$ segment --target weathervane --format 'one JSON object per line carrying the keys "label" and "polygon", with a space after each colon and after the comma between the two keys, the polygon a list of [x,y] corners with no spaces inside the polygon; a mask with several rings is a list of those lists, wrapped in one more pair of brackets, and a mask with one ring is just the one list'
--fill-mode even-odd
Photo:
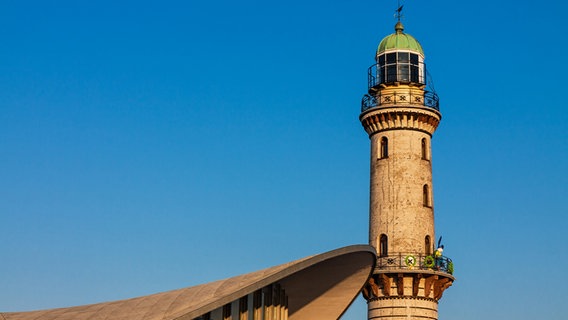
{"label": "weathervane", "polygon": [[398,0],[398,8],[399,9],[395,10],[395,16],[400,23],[400,21],[403,15],[402,14],[403,5],[400,5],[400,0]]}

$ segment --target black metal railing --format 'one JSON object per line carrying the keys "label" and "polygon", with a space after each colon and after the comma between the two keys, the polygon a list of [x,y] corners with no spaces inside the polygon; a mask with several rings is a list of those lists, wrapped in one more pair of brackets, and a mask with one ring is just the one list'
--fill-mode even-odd
{"label": "black metal railing", "polygon": [[450,258],[443,256],[437,257],[434,255],[429,255],[417,253],[395,253],[385,256],[378,256],[376,268],[382,270],[398,270],[402,269],[411,270],[428,270],[444,272],[452,275],[454,271],[454,264]]}
{"label": "black metal railing", "polygon": [[398,92],[381,93],[380,91],[373,95],[365,94],[362,99],[361,106],[361,112],[364,112],[370,109],[384,105],[407,105],[411,106],[415,105],[428,107],[439,111],[439,99],[436,93],[428,91],[423,91],[423,93],[416,94],[409,90],[403,90]]}
{"label": "black metal railing", "polygon": [[421,63],[416,66],[409,66],[403,69],[402,65],[392,64],[393,65],[382,66],[377,63],[372,65],[368,69],[368,88],[370,89],[382,84],[386,84],[398,82],[399,83],[412,83],[420,85],[427,85],[427,73],[425,64]]}

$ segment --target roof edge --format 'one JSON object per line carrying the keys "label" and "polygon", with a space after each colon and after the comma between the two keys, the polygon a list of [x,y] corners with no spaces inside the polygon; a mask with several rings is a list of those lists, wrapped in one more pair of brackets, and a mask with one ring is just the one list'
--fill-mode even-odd
{"label": "roof edge", "polygon": [[[108,317],[111,313],[124,320],[146,320],[159,318],[165,320],[191,320],[274,283],[280,283],[290,297],[290,320],[296,320],[309,318],[328,319],[337,319],[353,301],[373,271],[376,263],[376,250],[368,245],[352,245],[250,273],[199,285],[128,299],[78,306],[22,312],[0,312],[0,320],[86,320],[101,316]],[[155,303],[160,300],[165,308],[158,308]]]}
{"label": "roof edge", "polygon": [[[312,267],[331,259],[351,254],[364,252],[368,253],[373,257],[367,278],[371,276],[376,263],[376,251],[371,245],[352,245],[336,249],[323,253],[292,261],[289,266],[275,273],[230,294],[219,298],[218,300],[203,306],[188,314],[176,319],[181,320],[187,320],[192,319],[224,305],[273,283],[280,281],[310,267]],[[355,294],[349,302],[348,306],[354,301],[357,295]],[[359,288],[359,291],[365,285],[364,281]],[[342,315],[345,311],[343,309]]]}

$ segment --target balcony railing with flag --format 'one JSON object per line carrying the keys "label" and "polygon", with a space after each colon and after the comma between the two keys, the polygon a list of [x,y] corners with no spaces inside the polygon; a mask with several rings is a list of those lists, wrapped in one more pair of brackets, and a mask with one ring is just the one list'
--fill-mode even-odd
{"label": "balcony railing with flag", "polygon": [[445,256],[435,257],[435,254],[428,255],[421,253],[395,253],[384,256],[379,256],[377,259],[377,264],[376,268],[380,270],[399,270],[403,269],[410,270],[427,270],[443,272],[453,275],[454,269],[454,265],[451,259]]}

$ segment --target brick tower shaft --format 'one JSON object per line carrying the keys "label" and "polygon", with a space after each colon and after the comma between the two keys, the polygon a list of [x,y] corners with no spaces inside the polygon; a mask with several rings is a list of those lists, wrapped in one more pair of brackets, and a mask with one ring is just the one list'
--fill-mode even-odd
{"label": "brick tower shaft", "polygon": [[405,33],[402,25],[399,21],[395,27],[395,32],[382,40],[376,53],[376,64],[369,68],[369,89],[363,99],[360,120],[371,141],[370,170],[369,244],[376,248],[378,255],[377,266],[363,293],[368,302],[368,318],[393,320],[412,319],[438,319],[438,301],[442,296],[443,291],[453,283],[453,262],[442,255],[441,248],[435,247],[434,208],[432,169],[431,138],[441,119],[437,94],[427,90],[426,70],[422,48],[416,39]]}

